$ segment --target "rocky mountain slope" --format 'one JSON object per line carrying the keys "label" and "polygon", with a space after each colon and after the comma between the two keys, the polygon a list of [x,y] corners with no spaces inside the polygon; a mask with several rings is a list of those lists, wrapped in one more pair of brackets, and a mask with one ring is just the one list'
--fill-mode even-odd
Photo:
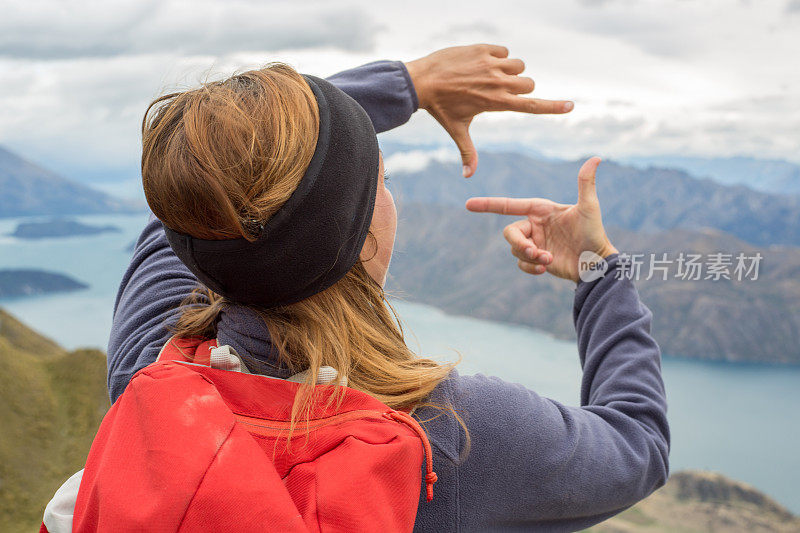
{"label": "rocky mountain slope", "polygon": [[717,532],[734,533],[764,533],[795,532],[800,531],[800,519],[752,486],[727,478],[717,473],[686,471],[673,474],[665,486],[645,500],[617,516],[589,530],[593,532],[624,533],[632,532],[673,533]]}
{"label": "rocky mountain slope", "polygon": [[[648,282],[646,269],[637,285],[643,300],[654,313],[653,333],[666,354],[704,359],[800,364],[800,247],[756,247],[718,230],[675,229],[653,233],[635,232],[619,228],[607,228],[611,239],[620,250],[630,253],[666,253],[672,261],[665,282],[657,272]],[[400,218],[388,289],[401,297],[433,305],[451,313],[520,324],[542,329],[562,338],[574,338],[571,312],[574,284],[548,276],[533,277],[519,271],[502,235],[502,228],[515,218],[471,213],[462,208],[404,203],[399,209]],[[720,253],[762,255],[757,279],[684,280],[675,277],[677,266],[675,260],[679,252],[707,254]]]}

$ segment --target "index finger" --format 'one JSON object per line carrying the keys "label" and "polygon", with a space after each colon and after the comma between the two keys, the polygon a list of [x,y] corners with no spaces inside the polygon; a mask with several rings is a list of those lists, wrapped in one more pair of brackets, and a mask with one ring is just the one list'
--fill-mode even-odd
{"label": "index finger", "polygon": [[474,197],[467,200],[465,206],[469,211],[478,212],[488,212],[506,215],[512,215],[523,216],[528,214],[530,209],[530,201],[526,199],[511,198],[505,197]]}
{"label": "index finger", "polygon": [[571,101],[549,100],[533,98],[529,98],[518,96],[512,96],[506,101],[507,110],[515,111],[534,114],[561,114],[570,112],[574,107],[574,103]]}

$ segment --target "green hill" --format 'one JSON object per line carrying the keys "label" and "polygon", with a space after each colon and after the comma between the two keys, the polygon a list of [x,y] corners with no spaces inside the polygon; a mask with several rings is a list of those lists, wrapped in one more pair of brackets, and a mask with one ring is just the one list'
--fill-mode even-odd
{"label": "green hill", "polygon": [[43,508],[64,480],[82,467],[93,437],[109,405],[105,380],[106,367],[104,353],[94,350],[78,350],[68,353],[52,341],[31,330],[4,311],[0,310],[0,392],[0,474],[0,532],[37,531],[41,519]]}

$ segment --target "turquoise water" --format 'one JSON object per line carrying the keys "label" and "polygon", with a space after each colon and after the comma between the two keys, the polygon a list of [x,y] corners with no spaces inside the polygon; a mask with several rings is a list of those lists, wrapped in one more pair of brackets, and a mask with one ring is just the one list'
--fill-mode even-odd
{"label": "turquoise water", "polygon": [[[667,387],[672,438],[671,463],[673,471],[686,468],[715,470],[756,486],[796,512],[800,512],[800,455],[797,451],[800,440],[800,368],[711,363],[665,358],[663,368]],[[15,267],[41,268],[66,273],[90,285],[90,289],[79,292],[13,300],[0,300],[0,305],[30,325],[69,348],[84,346],[106,347],[116,289],[130,256],[125,247],[137,237],[148,216],[142,215],[77,217],[85,223],[113,224],[123,229],[123,233],[74,238],[22,241],[4,235],[15,229],[16,220],[0,220],[0,268]],[[447,315],[431,307],[402,301],[394,302],[405,325],[409,344],[420,353],[452,360],[462,356],[461,373],[483,372],[524,384],[539,393],[569,404],[577,404],[581,374],[575,345],[527,328]]]}

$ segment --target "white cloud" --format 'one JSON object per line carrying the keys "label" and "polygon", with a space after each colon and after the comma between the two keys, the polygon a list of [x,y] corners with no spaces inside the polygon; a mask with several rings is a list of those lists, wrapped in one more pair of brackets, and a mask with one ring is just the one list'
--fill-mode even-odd
{"label": "white cloud", "polygon": [[135,54],[170,53],[181,55],[223,54],[251,50],[275,50],[332,47],[355,51],[372,49],[377,28],[361,9],[316,3],[277,2],[190,0],[108,2],[92,0],[78,4],[50,1],[15,2],[4,7],[3,17],[0,21],[0,56],[33,59],[58,59],[88,57],[110,57]]}
{"label": "white cloud", "polygon": [[[177,0],[108,2],[4,1],[0,29],[0,142],[71,176],[137,176],[140,117],[150,99],[169,88],[193,86],[208,76],[225,75],[274,60],[285,60],[302,71],[324,75],[374,59],[413,59],[444,46],[482,41],[498,42],[526,61],[527,74],[537,81],[537,97],[574,99],[577,108],[567,117],[481,115],[472,127],[478,148],[487,144],[524,143],[549,154],[574,157],[592,152],[609,157],[682,151],[707,156],[740,154],[799,159],[800,72],[784,59],[800,56],[800,21],[798,0],[765,0],[750,3],[709,0],[705,2],[606,0],[461,2],[455,11],[451,5],[413,0],[391,3],[354,0],[344,6],[326,2]],[[440,126],[422,112],[388,137],[403,141],[440,143],[458,157]],[[398,165],[415,164],[412,160],[397,160]]]}
{"label": "white cloud", "polygon": [[432,161],[445,162],[456,162],[460,161],[459,153],[454,149],[441,148],[430,150],[409,150],[395,153],[389,156],[384,159],[384,166],[388,173],[397,172],[411,173],[419,171],[427,167]]}

